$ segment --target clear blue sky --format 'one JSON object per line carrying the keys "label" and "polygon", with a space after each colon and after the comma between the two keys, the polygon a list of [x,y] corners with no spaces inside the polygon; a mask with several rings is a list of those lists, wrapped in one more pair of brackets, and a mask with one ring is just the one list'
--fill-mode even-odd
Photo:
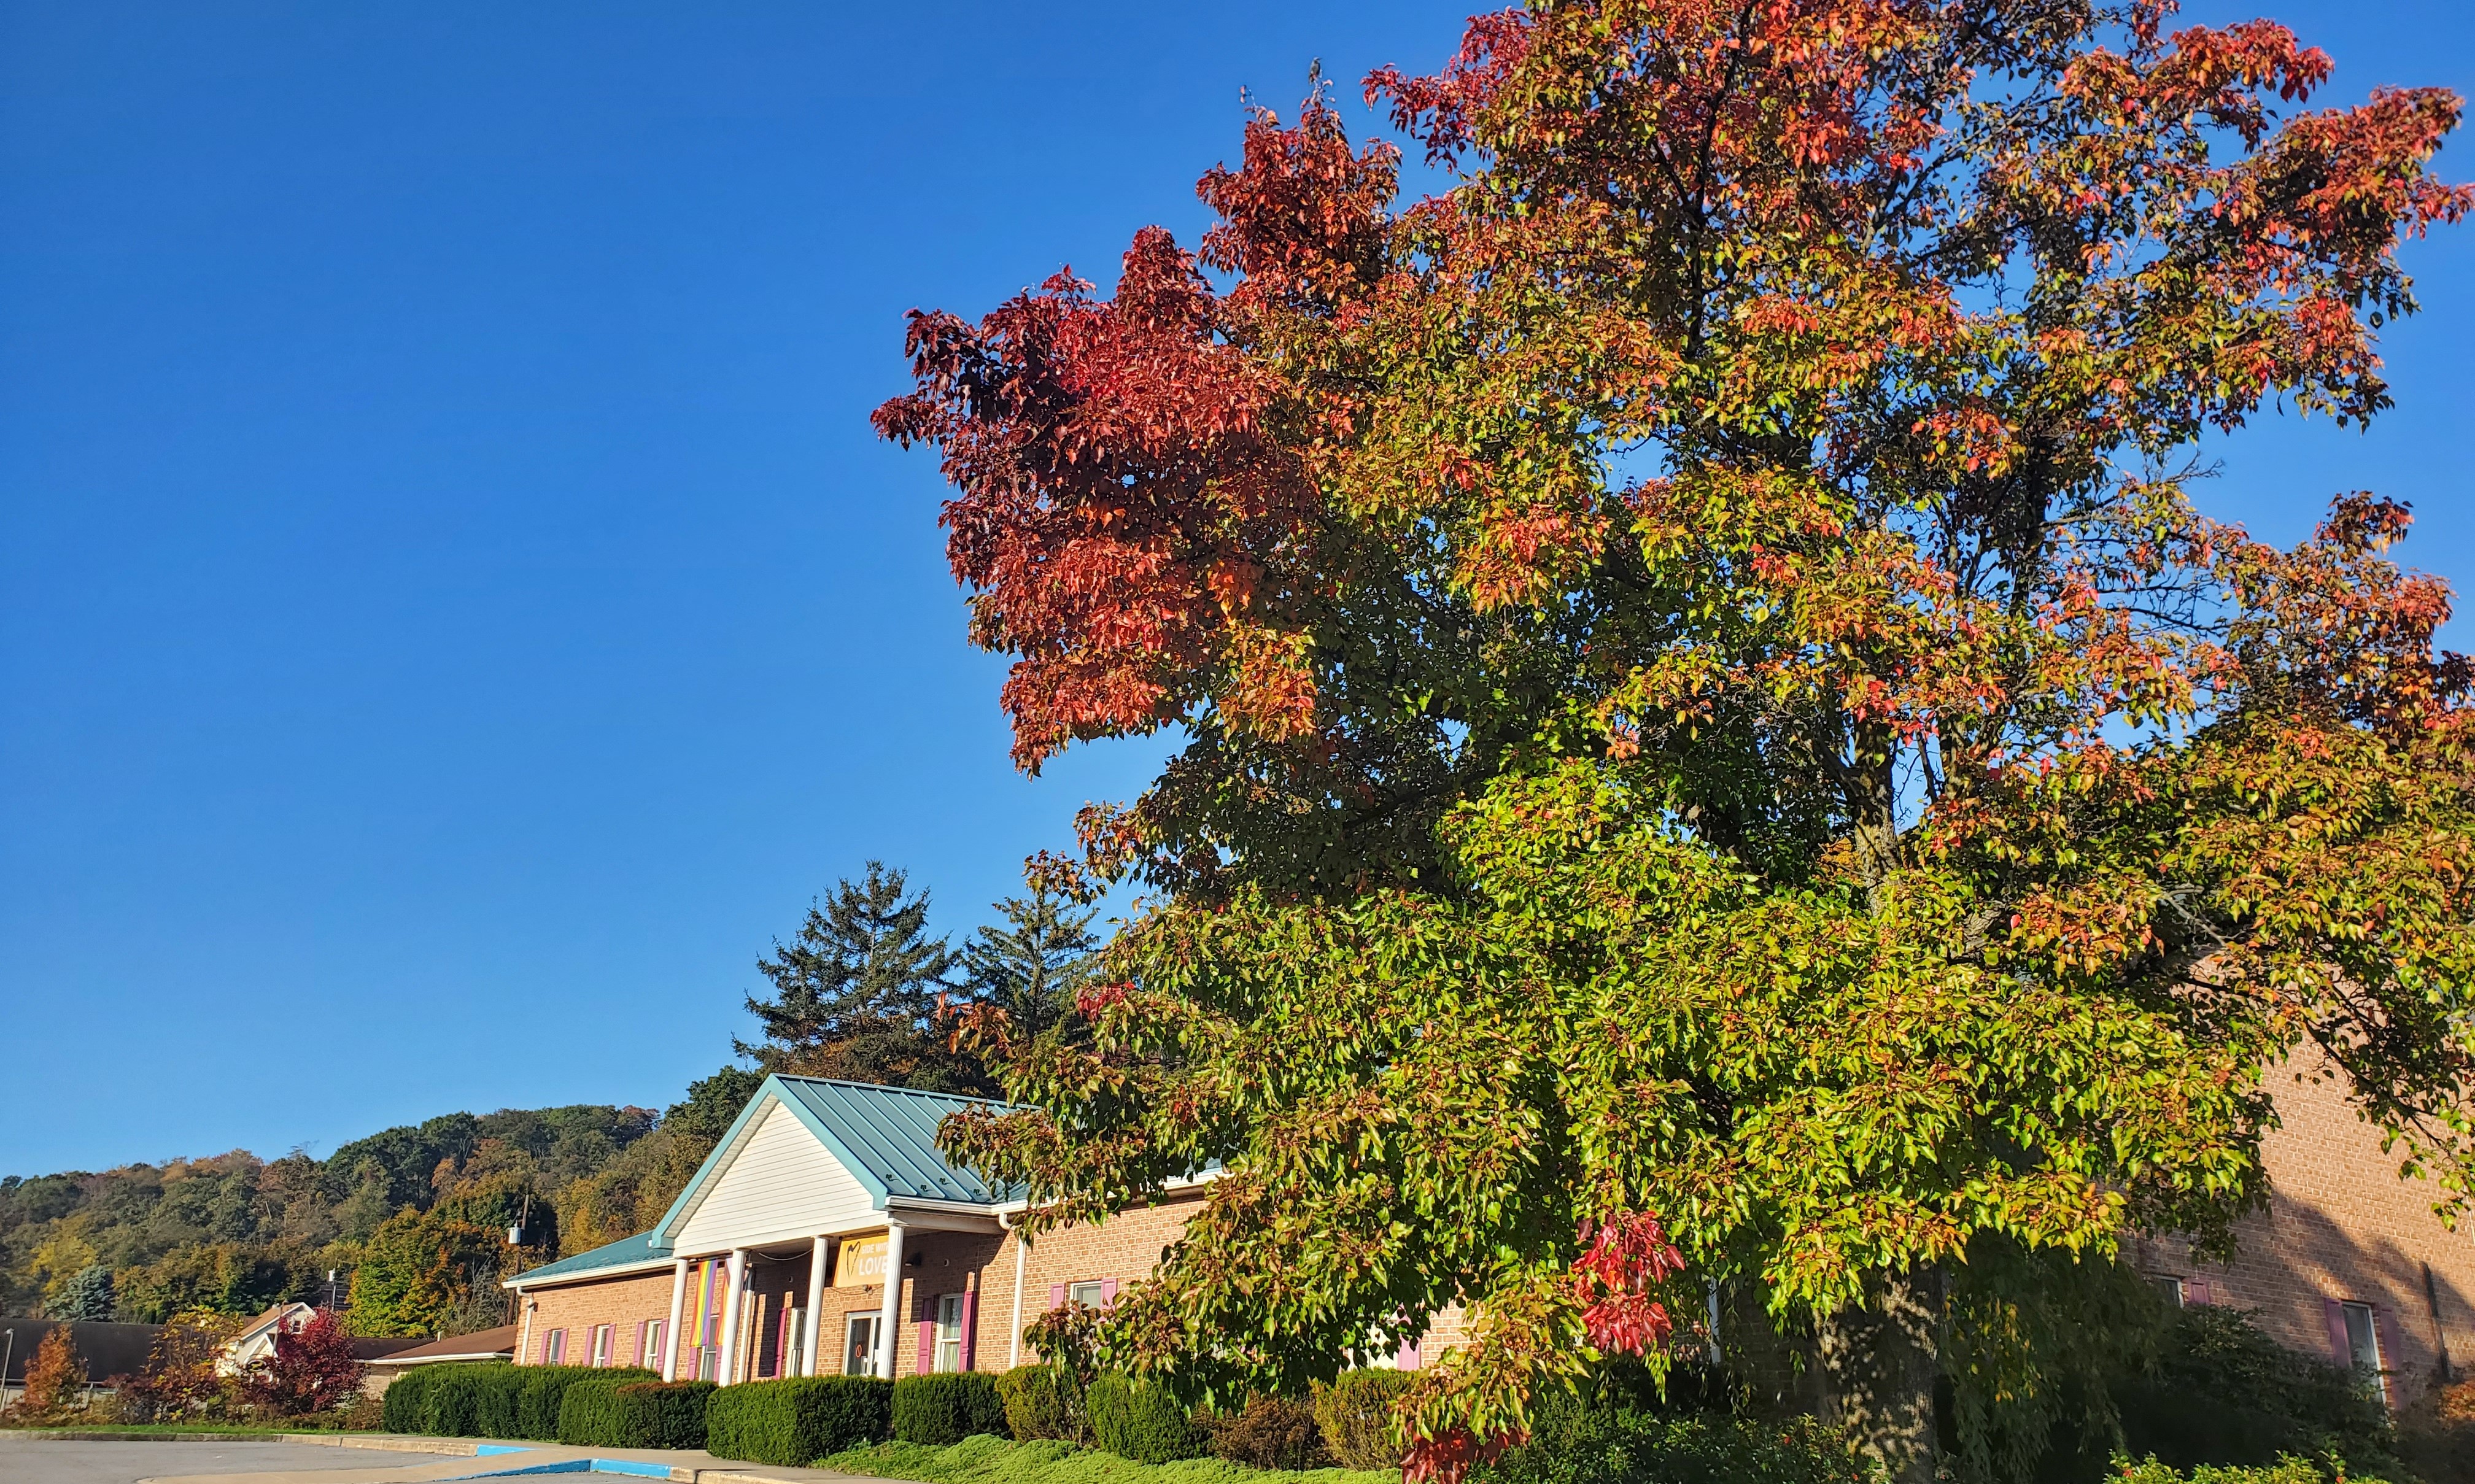
{"label": "clear blue sky", "polygon": [[[1134,229],[1160,220],[1193,240],[1195,175],[1236,152],[1241,86],[1286,110],[1314,58],[1345,84],[1378,61],[1430,66],[1449,51],[1467,5],[533,4],[0,5],[0,1174],[250,1148],[271,1155],[450,1110],[585,1101],[661,1105],[725,1058],[758,954],[839,876],[880,855],[935,890],[940,928],[964,933],[1087,798],[1129,795],[1159,749],[1092,749],[1028,782],[1008,766],[994,660],[969,651],[941,550],[934,459],[876,445],[864,414],[901,384],[900,313],[915,304],[978,311],[1066,260],[1105,282]],[[2370,486],[2417,503],[2419,565],[2475,586],[2475,521],[2462,497],[2475,326],[2475,242],[2465,232],[2413,250],[2429,312],[2387,337],[2401,406],[2368,437],[2286,425],[2231,443],[2213,508],[2291,539],[2334,489]],[[2192,15],[2279,14],[2337,56],[2340,98],[2388,81],[2475,87],[2475,18],[2460,4],[2312,2],[2192,8]],[[2450,175],[2475,178],[2474,137],[2444,158]]]}

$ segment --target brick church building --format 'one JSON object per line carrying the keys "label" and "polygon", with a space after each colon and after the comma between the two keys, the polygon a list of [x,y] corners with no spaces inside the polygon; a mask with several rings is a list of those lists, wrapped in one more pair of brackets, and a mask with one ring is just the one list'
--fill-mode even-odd
{"label": "brick church building", "polygon": [[[1202,1197],[1200,1184],[1100,1224],[1055,1230],[1026,1245],[1016,1229],[1024,1200],[947,1163],[934,1144],[938,1123],[970,1100],[885,1086],[771,1076],[653,1230],[518,1276],[518,1363],[650,1367],[667,1378],[732,1381],[799,1375],[879,1375],[1003,1370],[1031,1357],[1022,1330],[1044,1311],[1071,1300],[1105,1306],[1121,1284],[1146,1276]],[[2240,1226],[2241,1253],[2225,1266],[2198,1262],[2179,1241],[2137,1241],[2125,1255],[2177,1302],[2241,1305],[2282,1344],[2375,1373],[2395,1406],[2475,1357],[2475,1240],[2440,1226],[2424,1182],[2404,1180],[2335,1084],[2311,1078],[2271,1074],[2282,1123],[2264,1143],[2272,1200]],[[1424,1341],[1428,1355],[1458,1339],[1458,1315],[1444,1315]],[[1398,1363],[1415,1367],[1422,1350],[1407,1347]]]}

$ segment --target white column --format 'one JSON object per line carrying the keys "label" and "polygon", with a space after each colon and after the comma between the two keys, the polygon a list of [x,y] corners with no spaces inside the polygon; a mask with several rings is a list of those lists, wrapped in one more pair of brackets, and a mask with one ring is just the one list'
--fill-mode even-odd
{"label": "white column", "polygon": [[898,1223],[890,1222],[885,1252],[885,1290],[880,1315],[878,1341],[877,1375],[890,1380],[894,1377],[898,1321],[901,1310],[903,1247],[905,1228]]}
{"label": "white column", "polygon": [[674,1265],[674,1283],[663,1337],[663,1349],[657,1371],[664,1382],[676,1380],[679,1345],[679,1330],[682,1324],[690,1262],[684,1258],[677,1258]]}
{"label": "white column", "polygon": [[519,1365],[531,1364],[529,1342],[532,1326],[532,1317],[537,1302],[520,1289],[516,1291],[523,1310],[523,1323],[515,1361]]}
{"label": "white column", "polygon": [[1009,1346],[1009,1369],[1018,1365],[1022,1326],[1022,1310],[1025,1271],[1025,1253],[1023,1233],[1018,1224],[1004,1223],[1001,1217],[1001,1224],[1009,1226],[1015,1248],[1015,1269]]}
{"label": "white column", "polygon": [[733,1249],[728,1257],[726,1294],[723,1314],[723,1328],[718,1364],[720,1384],[735,1384],[741,1380],[737,1355],[747,1254],[746,1249]]}
{"label": "white column", "polygon": [[804,1320],[802,1340],[803,1375],[814,1376],[822,1375],[819,1346],[821,1333],[821,1315],[822,1294],[826,1285],[827,1267],[831,1252],[831,1238],[821,1235],[813,1238],[811,1274],[807,1297],[807,1312]]}

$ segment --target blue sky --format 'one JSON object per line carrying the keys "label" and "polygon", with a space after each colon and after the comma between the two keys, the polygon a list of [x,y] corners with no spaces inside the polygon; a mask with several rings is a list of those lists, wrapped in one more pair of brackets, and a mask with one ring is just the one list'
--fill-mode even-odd
{"label": "blue sky", "polygon": [[[0,1174],[250,1148],[271,1155],[453,1109],[598,1101],[660,1105],[725,1058],[758,954],[837,878],[878,855],[934,889],[940,928],[965,933],[1086,799],[1131,794],[1160,751],[1135,743],[1078,752],[1030,782],[1008,766],[994,659],[968,650],[937,528],[934,459],[874,443],[864,415],[901,383],[900,313],[918,304],[977,312],[1066,261],[1105,281],[1132,231],[1153,220],[1195,235],[1194,176],[1236,151],[1241,86],[1287,109],[1315,57],[1344,84],[1379,61],[1429,66],[1449,51],[1467,5],[48,5],[0,4],[0,1054],[10,1065]],[[2463,231],[2411,252],[2428,311],[2386,339],[2400,406],[2368,436],[2283,423],[2228,443],[2212,508],[2291,540],[2334,490],[2366,486],[2414,500],[2424,520],[2412,559],[2469,586],[2475,524],[2459,486],[2475,396],[2461,369],[2475,328],[2475,243]],[[2475,17],[2454,4],[2192,6],[2207,19],[2270,11],[2336,55],[2340,99],[2385,81],[2475,87]],[[2449,175],[2475,178],[2475,140],[2443,158]]]}

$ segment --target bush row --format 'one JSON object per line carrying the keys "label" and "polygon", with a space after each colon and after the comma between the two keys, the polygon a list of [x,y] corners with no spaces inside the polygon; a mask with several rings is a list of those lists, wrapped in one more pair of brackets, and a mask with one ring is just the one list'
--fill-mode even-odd
{"label": "bush row", "polygon": [[586,1380],[618,1382],[654,1380],[649,1370],[579,1367],[520,1367],[501,1362],[449,1364],[409,1369],[387,1388],[381,1403],[382,1423],[387,1431],[432,1436],[472,1437],[546,1442],[557,1440],[563,1397],[571,1386]]}
{"label": "bush row", "polygon": [[1104,1375],[1082,1396],[1053,1366],[1030,1365],[1003,1374],[946,1374],[886,1381],[870,1377],[783,1378],[718,1388],[709,1382],[661,1383],[647,1370],[472,1363],[415,1368],[395,1381],[382,1399],[383,1426],[398,1433],[559,1442],[570,1446],[708,1450],[722,1457],[795,1468],[858,1446],[890,1441],[940,1449],[977,1436],[1091,1444],[1133,1462],[1161,1465],[1211,1456],[1256,1468],[1295,1471],[1339,1462],[1350,1469],[1380,1470],[1398,1466],[1389,1409],[1407,1376],[1384,1371],[1354,1372],[1318,1390],[1314,1405],[1263,1397],[1225,1415],[1194,1414],[1155,1382]]}

